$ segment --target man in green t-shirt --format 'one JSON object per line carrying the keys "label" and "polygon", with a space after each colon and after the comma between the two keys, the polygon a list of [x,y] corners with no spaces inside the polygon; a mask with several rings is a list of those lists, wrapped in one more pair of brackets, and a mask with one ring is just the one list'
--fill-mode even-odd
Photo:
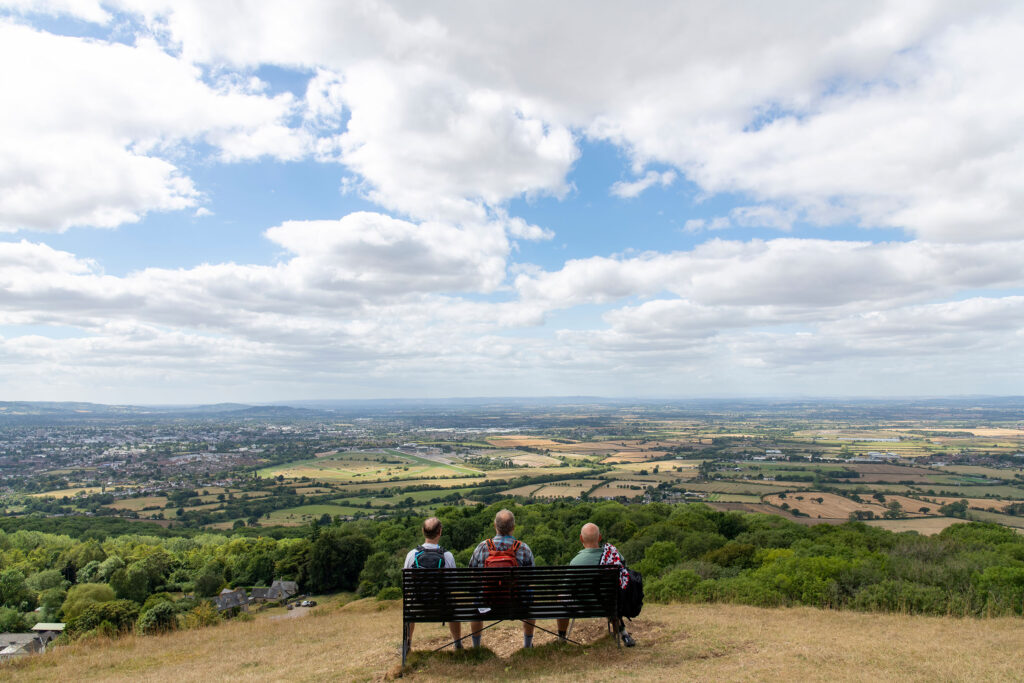
{"label": "man in green t-shirt", "polygon": [[[588,523],[581,528],[580,539],[583,547],[570,562],[570,566],[591,566],[600,565],[607,548],[602,545],[602,537],[599,529],[596,524]],[[627,647],[631,647],[636,644],[631,635],[626,631],[623,621],[619,620],[615,626]],[[559,639],[566,639],[569,623],[569,619],[558,619],[557,624]],[[613,556],[620,557],[616,549]]]}

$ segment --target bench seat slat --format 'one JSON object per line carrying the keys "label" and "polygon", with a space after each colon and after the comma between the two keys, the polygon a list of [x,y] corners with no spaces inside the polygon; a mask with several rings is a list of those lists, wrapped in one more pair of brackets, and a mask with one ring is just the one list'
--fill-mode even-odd
{"label": "bench seat slat", "polygon": [[618,568],[603,566],[579,567],[409,569],[403,570],[403,620],[407,622],[456,621],[522,619],[617,617]]}

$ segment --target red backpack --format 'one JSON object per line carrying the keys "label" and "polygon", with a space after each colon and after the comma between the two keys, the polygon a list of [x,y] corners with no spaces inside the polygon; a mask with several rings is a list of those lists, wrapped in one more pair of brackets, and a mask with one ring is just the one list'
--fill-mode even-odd
{"label": "red backpack", "polygon": [[521,545],[521,541],[515,540],[509,548],[502,550],[497,549],[492,539],[487,539],[486,541],[489,553],[483,564],[484,567],[518,567],[519,563],[516,554]]}

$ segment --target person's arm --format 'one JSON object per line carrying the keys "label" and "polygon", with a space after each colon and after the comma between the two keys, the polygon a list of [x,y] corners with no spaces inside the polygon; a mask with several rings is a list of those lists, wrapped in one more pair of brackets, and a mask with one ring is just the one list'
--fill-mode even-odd
{"label": "person's arm", "polygon": [[445,560],[445,568],[456,568],[455,560],[453,555],[450,551],[446,551],[444,556]]}
{"label": "person's arm", "polygon": [[524,542],[520,547],[520,555],[519,560],[520,566],[527,567],[533,567],[535,563],[532,551]]}
{"label": "person's arm", "polygon": [[481,567],[483,564],[483,552],[486,547],[486,543],[480,543],[473,552],[468,566],[472,568]]}
{"label": "person's arm", "polygon": [[415,549],[408,551],[404,564],[404,569],[412,568],[415,558],[415,554],[416,550]]}

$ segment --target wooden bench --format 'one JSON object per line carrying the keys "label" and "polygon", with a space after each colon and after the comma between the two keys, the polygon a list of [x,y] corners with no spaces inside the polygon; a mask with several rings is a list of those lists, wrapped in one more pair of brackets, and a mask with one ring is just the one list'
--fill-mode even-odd
{"label": "wooden bench", "polygon": [[[506,620],[606,618],[612,623],[618,623],[619,568],[612,566],[422,569],[404,569],[402,578],[403,602],[402,661],[404,666],[409,643],[408,624],[420,622],[455,622],[494,621],[488,628]],[[618,629],[612,627],[617,645],[619,641]]]}

